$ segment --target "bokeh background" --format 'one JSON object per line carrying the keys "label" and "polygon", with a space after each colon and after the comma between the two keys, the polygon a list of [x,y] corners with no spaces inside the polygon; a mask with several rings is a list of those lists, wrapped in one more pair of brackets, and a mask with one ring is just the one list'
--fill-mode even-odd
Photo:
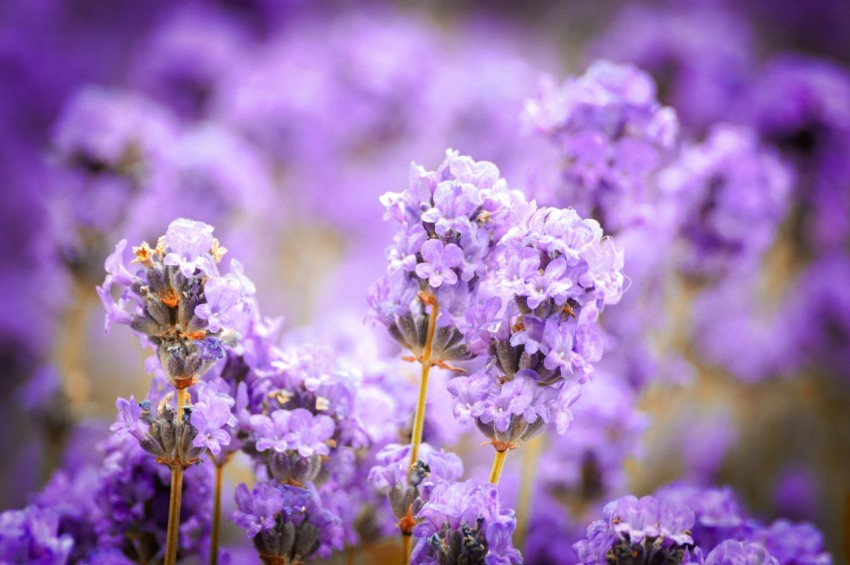
{"label": "bokeh background", "polygon": [[[706,258],[689,255],[686,230],[674,241],[654,239],[649,231],[622,231],[633,299],[605,320],[619,341],[601,374],[632,383],[627,400],[601,380],[586,408],[608,427],[595,432],[622,443],[622,475],[608,492],[646,493],[671,480],[733,486],[754,516],[812,521],[821,528],[837,563],[842,561],[850,497],[850,36],[850,4],[840,0],[673,1],[640,3],[611,1],[365,2],[302,0],[211,0],[207,2],[35,0],[0,2],[0,215],[4,259],[0,265],[0,421],[5,449],[0,464],[0,509],[24,506],[58,466],[97,458],[96,442],[107,434],[116,396],[146,393],[145,354],[129,332],[103,333],[103,312],[94,289],[103,279],[103,261],[119,238],[152,242],[180,215],[208,222],[255,282],[264,313],[286,316],[286,343],[329,343],[367,365],[396,353],[381,330],[363,324],[367,288],[385,269],[384,249],[391,241],[393,227],[383,223],[379,195],[405,188],[411,160],[433,169],[449,148],[496,163],[510,184],[547,204],[573,205],[559,189],[564,162],[560,147],[528,118],[528,103],[599,58],[635,63],[656,79],[659,101],[674,108],[681,122],[682,148],[705,142],[719,122],[746,128],[788,175],[769,212],[752,220],[752,230],[763,230],[758,248],[737,265],[734,253],[717,255],[706,275]],[[587,479],[588,460],[573,460],[592,449],[553,440],[536,485],[578,522],[600,494]],[[460,451],[474,451],[478,438],[459,428],[433,433]],[[742,201],[772,185],[729,188]],[[565,475],[576,475],[573,490],[562,488]],[[241,544],[240,532],[229,531],[224,538]],[[228,480],[244,479],[235,465]],[[519,474],[519,456],[507,465]]]}

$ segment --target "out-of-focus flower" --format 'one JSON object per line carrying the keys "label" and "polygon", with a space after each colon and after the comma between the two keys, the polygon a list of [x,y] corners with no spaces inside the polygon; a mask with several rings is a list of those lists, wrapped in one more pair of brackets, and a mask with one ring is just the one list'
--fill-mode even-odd
{"label": "out-of-focus flower", "polygon": [[485,563],[489,565],[507,565],[513,563],[521,563],[522,559],[519,551],[513,547],[511,538],[516,526],[516,521],[512,510],[500,507],[498,488],[493,485],[481,485],[471,481],[461,483],[442,483],[434,488],[429,499],[416,516],[419,523],[413,528],[413,534],[418,540],[411,556],[411,563],[418,564],[462,563]]}
{"label": "out-of-focus flower", "polygon": [[30,563],[40,565],[60,565],[66,563],[74,543],[70,535],[58,535],[59,517],[53,510],[29,507],[23,510],[9,510],[0,514],[0,560],[10,563]]}
{"label": "out-of-focus flower", "polygon": [[662,189],[681,202],[678,213],[682,214],[681,234],[687,246],[682,268],[689,274],[714,280],[736,270],[752,268],[775,240],[778,228],[787,213],[792,179],[791,172],[772,151],[760,145],[755,131],[739,126],[720,124],[712,127],[703,143],[683,148],[677,160],[659,176],[658,181]]}
{"label": "out-of-focus flower", "polygon": [[609,503],[604,510],[604,519],[595,521],[588,526],[587,539],[578,542],[573,546],[582,564],[593,565],[600,563],[634,563],[647,564],[661,562],[681,563],[693,543],[689,530],[694,522],[694,512],[685,506],[647,496],[639,499],[631,495]]}
{"label": "out-of-focus flower", "polygon": [[650,181],[650,176],[670,157],[678,139],[678,122],[674,109],[660,105],[656,99],[654,82],[651,77],[634,66],[598,61],[591,65],[583,76],[570,78],[559,88],[549,76],[542,79],[540,96],[526,101],[524,118],[533,129],[551,140],[559,149],[565,164],[561,169],[562,181],[559,186],[541,187],[543,191],[539,196],[545,201],[575,207],[584,217],[594,217],[614,233],[627,226],[666,220],[659,213],[659,198]]}

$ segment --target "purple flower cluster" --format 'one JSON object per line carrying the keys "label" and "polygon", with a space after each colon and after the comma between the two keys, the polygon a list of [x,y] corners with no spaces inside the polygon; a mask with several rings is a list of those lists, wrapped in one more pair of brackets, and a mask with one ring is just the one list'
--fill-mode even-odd
{"label": "purple flower cluster", "polygon": [[301,486],[311,482],[321,483],[349,475],[352,463],[349,458],[351,448],[368,446],[368,441],[354,412],[354,390],[356,376],[339,363],[328,349],[303,347],[282,351],[275,348],[268,351],[269,357],[259,365],[252,365],[251,370],[255,377],[246,382],[245,396],[247,421],[244,425],[246,450],[280,482]]}
{"label": "purple flower cluster", "polygon": [[525,102],[525,119],[533,129],[551,140],[558,148],[566,166],[562,170],[563,181],[560,186],[544,187],[540,197],[547,201],[569,202],[584,216],[597,218],[610,230],[616,232],[627,226],[658,221],[657,198],[649,177],[672,155],[677,143],[679,125],[674,109],[660,105],[656,98],[655,84],[650,76],[633,66],[600,61],[592,64],[583,76],[569,79],[560,87],[549,77],[542,80],[540,96]]}
{"label": "purple flower cluster", "polygon": [[[235,340],[253,306],[254,285],[246,278],[238,261],[231,261],[229,274],[220,275],[217,264],[226,251],[213,236],[213,226],[185,219],[173,221],[154,249],[145,243],[133,249],[135,257],[131,264],[138,263],[139,267],[131,271],[125,263],[126,240],[121,241],[106,261],[107,277],[98,292],[107,311],[106,322],[107,332],[114,322],[128,325],[154,347],[171,384],[178,388],[191,386],[222,354],[221,343]],[[113,297],[113,286],[122,290],[118,300]]]}
{"label": "purple flower cluster", "polygon": [[418,540],[411,557],[411,563],[441,565],[460,563],[495,565],[509,565],[523,562],[520,553],[512,544],[512,535],[516,526],[516,521],[512,510],[500,508],[499,490],[493,485],[481,485],[471,481],[460,483],[442,483],[434,487],[427,502],[416,516],[419,523],[413,528],[413,534]]}
{"label": "purple flower cluster", "polygon": [[662,100],[674,107],[684,126],[702,131],[712,123],[731,119],[741,111],[753,62],[753,33],[744,18],[727,4],[690,3],[686,4],[625,4],[613,18],[611,26],[592,42],[589,49],[593,56],[632,63],[649,73],[658,81]]}
{"label": "purple flower cluster", "polygon": [[[438,18],[381,0],[361,7],[290,0],[250,0],[151,6],[129,0],[116,9],[86,0],[68,2],[0,3],[0,163],[9,254],[0,267],[0,348],[6,380],[40,434],[38,446],[14,406],[0,407],[8,454],[0,468],[0,503],[26,509],[0,512],[0,563],[159,563],[178,544],[177,560],[293,564],[322,559],[345,547],[349,561],[385,560],[401,529],[405,546],[416,536],[415,563],[505,564],[529,563],[830,563],[825,547],[837,545],[811,524],[760,520],[752,516],[830,517],[839,503],[814,496],[830,471],[796,455],[830,451],[816,461],[844,462],[846,437],[806,443],[809,433],[779,435],[789,450],[759,459],[758,475],[779,479],[750,483],[761,506],[748,515],[730,487],[669,485],[642,499],[624,495],[677,473],[688,484],[712,485],[720,475],[734,482],[752,435],[735,433],[754,415],[749,404],[725,400],[759,398],[758,417],[816,416],[819,431],[844,414],[850,344],[850,41],[836,30],[850,13],[840,0],[790,7],[791,2],[691,2],[597,6],[586,22],[581,6],[441,8]],[[115,423],[87,421],[114,386],[134,390],[129,348],[89,331],[104,258],[107,276],[97,293],[106,309],[106,328],[122,323],[155,352],[144,365],[153,378],[146,397],[118,398]],[[241,263],[228,262],[211,226],[252,271],[265,300],[288,315],[294,329],[281,338],[282,319],[263,318]],[[489,465],[462,426],[472,423],[497,450],[488,485],[460,479]],[[562,54],[581,61],[583,50],[601,59],[560,85],[547,76],[533,93],[538,68],[564,74]],[[356,299],[383,268],[387,272],[369,289],[369,314],[396,343],[364,334]],[[212,556],[220,508],[246,534]],[[403,164],[451,145],[483,160],[449,150],[434,171],[412,164],[405,189]],[[113,434],[97,448],[68,440],[107,427]],[[504,457],[552,424],[560,434],[525,445],[521,457]],[[423,372],[420,403],[412,392],[417,368],[400,361],[420,361]],[[172,483],[183,496],[179,521],[168,501]],[[774,393],[778,375],[805,401]],[[670,404],[693,393],[700,396],[684,410]],[[389,241],[395,233],[383,259],[373,242]],[[231,478],[245,480],[232,497]]]}
{"label": "purple flower cluster", "polygon": [[678,208],[683,217],[680,234],[687,244],[686,256],[682,261],[682,267],[688,274],[713,279],[723,276],[725,272],[749,268],[757,262],[775,239],[777,230],[787,211],[792,178],[790,171],[774,153],[760,144],[755,131],[739,126],[720,124],[711,128],[702,144],[684,147],[675,162],[663,171],[658,180],[661,189],[682,201]]}
{"label": "purple flower cluster", "polygon": [[463,422],[471,420],[492,440],[498,451],[510,450],[540,432],[546,422],[554,421],[562,434],[573,419],[569,408],[578,397],[581,385],[593,376],[593,364],[602,357],[602,341],[594,326],[604,305],[618,303],[623,291],[623,252],[611,239],[605,237],[597,221],[583,219],[572,209],[537,208],[533,205],[519,223],[508,230],[499,243],[500,266],[495,274],[495,283],[509,299],[504,305],[498,296],[472,307],[467,314],[465,329],[471,352],[489,356],[492,361],[486,368],[467,377],[457,377],[450,382],[449,389],[455,399],[455,415]]}
{"label": "purple flower cluster", "polygon": [[251,491],[242,483],[235,492],[237,509],[232,512],[230,518],[252,538],[262,560],[267,564],[305,562],[317,557],[327,558],[334,549],[341,550],[343,546],[343,537],[340,519],[322,507],[318,492],[273,482],[257,483]]}
{"label": "purple flower cluster", "polygon": [[781,565],[799,563],[826,564],[832,561],[822,549],[822,534],[809,523],[794,524],[780,519],[766,527],[744,513],[733,492],[728,488],[703,488],[684,485],[672,485],[659,490],[655,495],[638,498],[627,496],[611,502],[604,507],[604,519],[593,522],[587,529],[587,538],[575,544],[574,548],[581,562],[589,565],[603,563],[707,563],[773,563]]}
{"label": "purple flower cluster", "polygon": [[573,545],[581,563],[588,565],[603,563],[643,564],[662,563],[682,563],[694,542],[689,531],[694,522],[694,512],[685,506],[647,496],[639,499],[632,496],[627,496],[610,503],[604,508],[604,519],[593,522],[588,528],[586,539]]}
{"label": "purple flower cluster", "polygon": [[70,535],[59,535],[59,516],[51,510],[29,507],[23,510],[10,510],[0,514],[0,554],[6,563],[30,563],[40,565],[61,565],[67,562],[74,542]]}
{"label": "purple flower cluster", "polygon": [[371,316],[386,326],[394,338],[419,357],[425,345],[427,324],[423,300],[439,305],[438,328],[433,340],[432,359],[447,361],[467,357],[467,351],[457,327],[470,305],[474,304],[481,281],[493,268],[496,243],[515,223],[527,205],[522,193],[508,188],[497,167],[487,161],[477,161],[449,149],[443,162],[434,172],[412,164],[409,188],[403,192],[386,194],[380,199],[387,210],[384,217],[398,222],[400,227],[386,253],[388,261],[387,274],[374,284],[369,295]]}

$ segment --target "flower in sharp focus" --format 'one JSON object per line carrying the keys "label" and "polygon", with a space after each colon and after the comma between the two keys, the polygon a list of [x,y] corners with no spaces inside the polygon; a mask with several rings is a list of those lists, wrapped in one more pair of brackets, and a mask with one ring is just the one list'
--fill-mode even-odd
{"label": "flower in sharp focus", "polygon": [[232,414],[231,409],[235,402],[233,398],[226,394],[217,391],[213,385],[203,383],[197,386],[198,400],[192,404],[190,419],[191,424],[197,430],[197,434],[193,441],[194,447],[207,448],[215,455],[220,454],[222,446],[230,445],[231,435],[223,428],[235,426],[237,422],[236,417]]}
{"label": "flower in sharp focus", "polygon": [[[126,241],[121,241],[106,261],[107,275],[98,293],[107,311],[106,330],[115,322],[126,324],[156,348],[162,366],[173,385],[180,389],[190,386],[224,354],[220,346],[224,341],[231,345],[236,337],[244,332],[254,306],[254,286],[244,275],[241,265],[236,261],[231,261],[229,274],[219,275],[217,264],[225,251],[213,236],[213,227],[204,223],[181,218],[171,223],[166,234],[153,249],[145,243],[133,249],[135,257],[129,265],[140,264],[134,271],[125,265]],[[113,297],[114,286],[121,290],[117,303]]]}

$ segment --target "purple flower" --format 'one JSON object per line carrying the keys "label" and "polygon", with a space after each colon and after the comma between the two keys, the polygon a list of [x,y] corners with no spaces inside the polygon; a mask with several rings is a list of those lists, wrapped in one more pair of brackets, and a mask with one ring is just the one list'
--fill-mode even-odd
{"label": "purple flower", "polygon": [[520,416],[532,424],[537,418],[537,413],[530,407],[535,396],[533,388],[537,385],[534,380],[517,375],[517,377],[501,386],[497,394],[489,397],[483,402],[483,409],[479,418],[482,423],[488,424],[492,422],[497,430],[501,432],[507,431],[510,426],[513,416]]}
{"label": "purple flower", "polygon": [[74,542],[70,535],[59,535],[59,516],[52,510],[33,507],[28,507],[22,511],[9,510],[0,514],[0,560],[9,563],[31,563],[35,565],[61,565],[66,563],[72,549]]}
{"label": "purple flower", "polygon": [[[423,350],[425,336],[412,331],[429,312],[416,293],[420,290],[435,297],[439,306],[438,326],[444,334],[438,341],[445,345],[432,350],[433,358],[449,361],[468,357],[468,351],[461,345],[457,327],[464,324],[465,313],[475,304],[478,288],[495,261],[496,242],[516,221],[528,206],[522,193],[510,190],[492,163],[475,161],[449,149],[443,162],[434,172],[412,164],[408,190],[401,193],[387,193],[380,200],[388,208],[384,219],[397,221],[401,226],[387,252],[389,277],[379,281],[370,291],[369,302],[373,316],[385,324],[394,338],[418,356]],[[420,288],[420,281],[428,281],[428,287]]]}
{"label": "purple flower", "polygon": [[333,549],[343,549],[343,539],[340,518],[325,506],[318,492],[273,482],[258,482],[250,492],[243,483],[237,487],[236,496],[237,508],[229,517],[252,538],[257,551],[265,558],[278,557],[281,562],[310,561],[316,554],[326,559]]}
{"label": "purple flower", "polygon": [[303,457],[309,457],[313,455],[327,455],[331,452],[327,442],[333,436],[335,429],[334,421],[326,415],[314,415],[305,409],[297,409],[292,412],[288,425],[290,430],[288,438],[291,449],[295,449]]}
{"label": "purple flower", "polygon": [[454,399],[453,412],[459,423],[466,424],[472,419],[480,417],[485,409],[485,401],[489,395],[494,393],[497,386],[490,378],[476,373],[468,377],[461,376],[450,379],[447,388]]}
{"label": "purple flower", "polygon": [[282,511],[289,501],[285,500],[280,490],[268,483],[257,483],[250,492],[245,484],[240,484],[236,489],[234,497],[238,508],[231,513],[230,518],[237,526],[245,530],[249,537],[253,538],[262,531],[268,531],[274,528],[277,515]]}
{"label": "purple flower", "polygon": [[430,285],[435,288],[439,288],[444,282],[448,284],[455,284],[458,280],[457,274],[452,269],[462,266],[464,259],[462,249],[454,244],[445,245],[439,240],[431,240],[425,242],[420,249],[424,262],[416,265],[415,271],[418,276],[424,279],[428,279]]}
{"label": "purple flower", "polygon": [[[135,257],[132,262],[141,265],[136,276],[123,267],[125,242],[120,242],[106,264],[108,274],[98,293],[107,311],[106,330],[115,322],[126,323],[149,344],[156,348],[159,361],[171,383],[181,388],[189,385],[208,370],[223,353],[220,346],[223,341],[233,348],[239,335],[244,334],[255,315],[254,286],[245,276],[241,264],[231,260],[230,273],[221,276],[216,265],[226,251],[212,236],[213,227],[203,223],[181,218],[171,223],[165,235],[153,249],[145,242],[133,249]],[[123,289],[116,303],[113,297],[113,285]]]}
{"label": "purple flower", "polygon": [[120,437],[131,435],[138,440],[142,440],[148,430],[148,426],[141,420],[141,407],[136,402],[134,396],[131,395],[129,399],[119,398],[116,401],[116,407],[118,410],[118,420],[110,426],[110,430]]}
{"label": "purple flower", "polygon": [[688,246],[683,268],[689,274],[712,278],[724,275],[739,265],[744,266],[758,260],[774,241],[778,227],[786,215],[792,180],[791,172],[774,153],[761,145],[754,130],[727,124],[719,124],[712,127],[703,143],[684,148],[674,163],[658,177],[662,189],[679,201],[679,212],[682,216],[680,231]]}
{"label": "purple flower", "polygon": [[472,481],[461,483],[441,483],[434,488],[428,501],[415,516],[419,523],[414,527],[413,534],[418,540],[411,556],[411,564],[462,563],[485,563],[489,565],[507,565],[521,562],[521,555],[512,545],[512,536],[516,523],[513,510],[500,507],[499,492],[495,485],[480,485]]}
{"label": "purple flower", "polygon": [[321,455],[327,455],[330,451],[326,441],[332,437],[335,427],[332,419],[324,415],[315,416],[307,410],[300,408],[293,410],[278,410],[271,413],[271,417],[260,415],[251,416],[251,424],[258,437],[257,444],[257,450],[262,452],[271,449],[279,453],[295,450],[304,457],[309,457],[314,454]]}
{"label": "purple flower", "polygon": [[[370,469],[368,476],[368,480],[371,486],[381,492],[385,492],[397,485],[407,486],[407,479],[410,462],[410,444],[405,445],[393,443],[387,445],[378,452],[376,456],[377,464]],[[453,453],[435,449],[429,443],[421,443],[419,451],[419,459],[428,467],[427,475],[419,478],[417,485],[420,489],[427,493],[433,486],[442,482],[453,482],[459,479],[463,472],[463,464],[460,458]]]}
{"label": "purple flower", "polygon": [[[647,563],[649,555],[659,553],[669,559],[681,562],[687,547],[694,544],[689,531],[694,522],[694,512],[685,506],[647,496],[639,499],[633,496],[627,496],[606,504],[603,513],[605,519],[595,521],[588,527],[586,540],[579,541],[573,546],[581,562],[588,565],[605,562],[613,558],[615,562],[632,555],[632,562]],[[662,558],[657,555],[654,559]]]}
{"label": "purple flower", "polygon": [[[153,558],[163,559],[165,551],[167,512],[170,489],[170,471],[143,450],[134,438],[112,436],[102,445],[103,455],[96,487],[90,495],[98,510],[89,518],[94,521],[98,548],[125,549],[126,532],[135,531],[143,535],[151,545],[149,549]],[[212,465],[192,465],[184,473],[183,496],[180,531],[181,551],[192,554],[207,546],[212,503]],[[134,546],[128,551],[137,552],[140,547]]]}
{"label": "purple flower", "polygon": [[[665,94],[664,99],[674,107],[685,125],[701,130],[711,123],[736,117],[742,109],[741,96],[749,79],[755,51],[753,44],[753,30],[740,11],[725,5],[706,6],[693,4],[663,5],[626,4],[614,15],[612,25],[592,42],[589,50],[593,56],[632,63],[652,74]],[[723,34],[724,42],[715,41],[719,34]]]}
{"label": "purple flower", "polygon": [[523,120],[558,147],[567,166],[561,169],[562,183],[550,194],[540,194],[544,199],[562,205],[576,206],[582,215],[594,213],[611,229],[618,231],[622,228],[652,220],[660,203],[658,194],[652,188],[651,177],[668,158],[674,147],[678,133],[678,121],[672,108],[661,106],[656,99],[654,82],[647,74],[632,66],[597,60],[581,77],[570,78],[559,88],[548,76],[542,81],[540,97],[526,101]]}
{"label": "purple flower", "polygon": [[205,223],[181,218],[170,224],[165,236],[169,251],[162,260],[164,265],[178,266],[184,277],[190,277],[196,269],[207,275],[213,276],[217,275],[217,269],[209,254],[214,244],[213,227]]}
{"label": "purple flower", "polygon": [[695,523],[692,529],[694,543],[707,552],[726,539],[742,539],[750,529],[746,516],[736,496],[730,487],[718,488],[706,488],[684,485],[674,484],[658,490],[654,496],[660,500],[664,500],[690,507],[695,512]]}
{"label": "purple flower", "polygon": [[[482,196],[477,186],[459,181],[445,181],[438,184],[433,193],[434,206],[422,213],[421,219],[425,222],[434,224],[434,230],[439,236],[444,236],[453,231],[463,235],[468,234],[471,228],[470,218],[481,205],[482,201]],[[498,178],[498,170],[496,170],[496,178]]]}
{"label": "purple flower", "polygon": [[747,540],[761,543],[781,564],[820,565],[829,565],[832,561],[830,555],[823,548],[823,535],[814,525],[807,523],[794,523],[780,518],[768,526],[757,529],[747,536]]}
{"label": "purple flower", "polygon": [[217,391],[213,385],[201,383],[196,387],[198,399],[192,406],[192,412],[190,418],[192,424],[197,431],[197,435],[193,441],[194,447],[207,448],[214,455],[218,455],[221,451],[221,447],[229,445],[231,441],[231,435],[223,428],[236,426],[237,420],[230,410],[236,401],[228,395]]}
{"label": "purple flower", "polygon": [[195,309],[195,314],[200,318],[207,321],[209,332],[218,333],[224,326],[229,325],[230,320],[228,316],[231,310],[237,305],[242,303],[249,291],[243,284],[244,277],[238,277],[229,273],[223,277],[211,278],[204,287],[204,295],[206,302],[198,305]]}

